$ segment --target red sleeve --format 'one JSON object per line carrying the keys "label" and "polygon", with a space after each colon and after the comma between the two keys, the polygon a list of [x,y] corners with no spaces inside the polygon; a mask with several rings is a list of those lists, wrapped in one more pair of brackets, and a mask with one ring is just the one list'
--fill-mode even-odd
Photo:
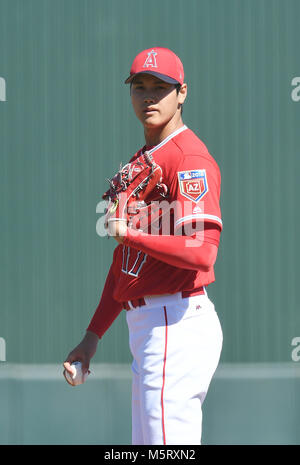
{"label": "red sleeve", "polygon": [[188,225],[194,220],[208,222],[216,224],[222,230],[222,224],[220,204],[221,176],[219,168],[215,160],[209,156],[198,156],[186,155],[178,166],[176,182],[172,185],[172,198],[176,200],[175,223],[175,235],[178,228]]}
{"label": "red sleeve", "polygon": [[124,245],[135,248],[142,251],[156,259],[179,268],[194,270],[207,269],[214,265],[216,259],[221,229],[216,225],[212,224],[204,228],[204,234],[189,236],[151,235],[134,230],[128,229],[127,234],[124,238]]}
{"label": "red sleeve", "polygon": [[100,339],[109,328],[122,310],[122,304],[113,299],[113,295],[115,284],[115,279],[113,269],[114,261],[111,266],[105,283],[100,301],[92,318],[87,330],[93,332],[98,335]]}

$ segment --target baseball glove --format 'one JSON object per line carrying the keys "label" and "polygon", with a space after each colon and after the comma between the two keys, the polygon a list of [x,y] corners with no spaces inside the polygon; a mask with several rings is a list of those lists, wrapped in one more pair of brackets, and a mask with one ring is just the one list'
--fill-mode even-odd
{"label": "baseball glove", "polygon": [[[121,164],[119,170],[115,176],[109,181],[110,187],[102,196],[103,200],[108,200],[108,205],[105,211],[105,227],[107,228],[110,221],[125,221],[128,227],[141,230],[145,230],[149,225],[149,217],[153,222],[153,207],[151,211],[151,202],[167,198],[168,192],[168,188],[162,181],[163,176],[161,167],[155,162],[151,154],[145,152],[134,161],[123,166]],[[159,214],[159,210],[156,205],[155,221],[157,221]]]}

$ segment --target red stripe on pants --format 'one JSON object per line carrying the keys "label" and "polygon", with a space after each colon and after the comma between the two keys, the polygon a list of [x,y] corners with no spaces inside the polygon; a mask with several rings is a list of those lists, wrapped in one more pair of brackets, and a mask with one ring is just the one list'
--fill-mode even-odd
{"label": "red stripe on pants", "polygon": [[166,364],[167,350],[167,346],[168,326],[168,321],[167,316],[166,307],[164,307],[164,313],[166,326],[165,333],[165,349],[164,354],[163,373],[163,381],[161,393],[161,398],[162,418],[162,422],[163,440],[163,444],[166,445],[165,425],[164,416],[164,401],[163,396],[164,392],[165,380],[165,370]]}

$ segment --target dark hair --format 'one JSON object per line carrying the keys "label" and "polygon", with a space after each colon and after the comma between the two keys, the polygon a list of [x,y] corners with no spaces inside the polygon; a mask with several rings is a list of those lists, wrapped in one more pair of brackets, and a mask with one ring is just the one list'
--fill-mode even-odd
{"label": "dark hair", "polygon": [[177,96],[181,88],[181,84],[179,83],[177,84],[175,84],[175,86],[177,94]]}

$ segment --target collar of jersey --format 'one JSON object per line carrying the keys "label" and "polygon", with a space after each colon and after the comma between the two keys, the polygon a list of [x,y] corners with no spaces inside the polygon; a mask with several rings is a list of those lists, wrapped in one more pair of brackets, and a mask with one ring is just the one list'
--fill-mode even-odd
{"label": "collar of jersey", "polygon": [[188,129],[186,125],[183,125],[182,127],[172,133],[160,143],[151,149],[150,150],[146,150],[144,153],[152,154],[152,153],[160,148],[180,133],[187,129]]}

